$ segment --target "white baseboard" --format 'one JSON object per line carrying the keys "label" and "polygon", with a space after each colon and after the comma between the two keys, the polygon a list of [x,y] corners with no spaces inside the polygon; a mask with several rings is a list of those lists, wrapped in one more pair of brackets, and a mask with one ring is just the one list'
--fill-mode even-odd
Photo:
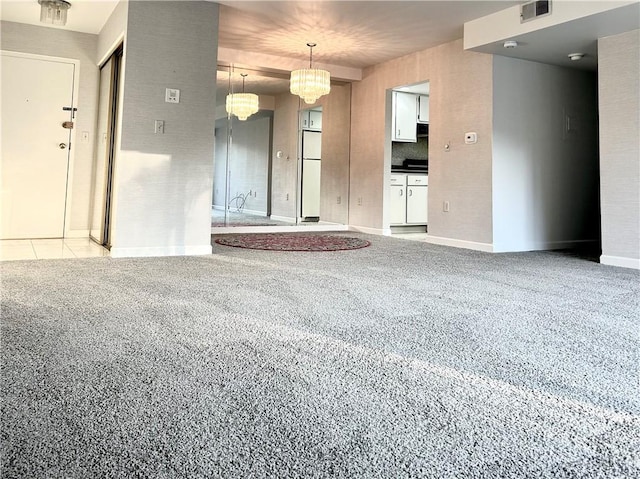
{"label": "white baseboard", "polygon": [[606,255],[600,255],[600,264],[615,266],[634,269],[640,269],[640,259],[631,258],[614,256]]}
{"label": "white baseboard", "polygon": [[65,238],[89,238],[90,234],[90,230],[70,230],[65,233]]}
{"label": "white baseboard", "polygon": [[349,225],[349,230],[364,233],[378,235],[385,235],[387,236],[391,234],[391,228],[374,228],[362,226]]}
{"label": "white baseboard", "polygon": [[295,224],[296,222],[296,218],[294,217],[290,217],[274,215],[272,214],[270,217],[272,220],[279,221],[287,222]]}
{"label": "white baseboard", "polygon": [[486,252],[494,252],[493,245],[491,244],[449,238],[433,236],[427,234],[424,241],[429,243],[460,248],[468,249]]}
{"label": "white baseboard", "polygon": [[493,252],[498,252],[502,253],[507,252],[542,251],[569,249],[582,247],[598,244],[598,240],[567,240],[565,241],[548,241],[538,242],[534,241],[530,242],[522,242],[517,245],[517,247],[510,246],[493,245]]}
{"label": "white baseboard", "polygon": [[212,254],[212,247],[210,243],[205,245],[183,246],[149,247],[120,247],[112,246],[110,250],[110,255],[112,258],[135,257],[156,257],[171,256],[204,255],[208,255]]}

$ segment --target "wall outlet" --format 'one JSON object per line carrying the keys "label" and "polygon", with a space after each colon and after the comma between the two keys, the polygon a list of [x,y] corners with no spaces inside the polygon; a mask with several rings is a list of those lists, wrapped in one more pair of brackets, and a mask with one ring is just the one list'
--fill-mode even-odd
{"label": "wall outlet", "polygon": [[362,197],[358,197],[357,200],[357,204],[358,206],[362,206],[363,202],[363,201]]}
{"label": "wall outlet", "polygon": [[81,143],[89,143],[89,132],[87,131],[83,131],[81,135]]}
{"label": "wall outlet", "polygon": [[165,93],[165,102],[172,103],[179,103],[180,101],[180,90],[178,89],[166,88]]}
{"label": "wall outlet", "polygon": [[443,212],[449,212],[450,206],[450,205],[449,201],[443,201]]}
{"label": "wall outlet", "polygon": [[289,195],[287,192],[285,199],[287,201],[289,201]]}
{"label": "wall outlet", "polygon": [[337,196],[337,204],[341,204],[341,196]]}

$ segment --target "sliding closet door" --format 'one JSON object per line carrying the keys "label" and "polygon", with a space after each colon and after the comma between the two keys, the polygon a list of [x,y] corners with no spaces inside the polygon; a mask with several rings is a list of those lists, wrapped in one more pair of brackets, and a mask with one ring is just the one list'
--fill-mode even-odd
{"label": "sliding closet door", "polygon": [[92,219],[90,235],[93,240],[105,246],[110,248],[110,226],[113,177],[118,117],[118,103],[120,84],[120,71],[122,56],[122,47],[119,47],[101,69],[98,118],[98,146],[94,171],[94,191],[92,211]]}

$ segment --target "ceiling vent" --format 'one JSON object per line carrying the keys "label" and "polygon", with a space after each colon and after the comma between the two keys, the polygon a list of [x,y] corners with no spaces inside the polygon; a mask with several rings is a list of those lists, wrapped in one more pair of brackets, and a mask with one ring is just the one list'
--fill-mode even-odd
{"label": "ceiling vent", "polygon": [[521,5],[521,23],[527,22],[536,18],[543,16],[549,15],[551,12],[551,0],[538,0],[536,1],[529,2]]}

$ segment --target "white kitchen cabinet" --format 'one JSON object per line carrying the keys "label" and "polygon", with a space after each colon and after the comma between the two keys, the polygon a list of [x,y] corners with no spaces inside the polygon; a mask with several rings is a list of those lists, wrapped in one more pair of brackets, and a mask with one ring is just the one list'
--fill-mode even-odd
{"label": "white kitchen cabinet", "polygon": [[406,222],[409,224],[427,224],[428,198],[428,175],[407,175],[407,190],[406,194],[407,206]]}
{"label": "white kitchen cabinet", "polygon": [[393,91],[393,102],[392,141],[407,142],[417,142],[417,95],[410,93]]}
{"label": "white kitchen cabinet", "polygon": [[406,200],[406,175],[396,174],[391,174],[390,215],[390,224],[395,225],[400,224],[404,224],[406,220],[406,209],[407,205]]}
{"label": "white kitchen cabinet", "polygon": [[391,174],[390,217],[390,225],[394,226],[405,225],[427,225],[428,195],[428,175],[416,175]]}
{"label": "white kitchen cabinet", "polygon": [[302,129],[305,130],[322,131],[322,112],[315,110],[306,110],[302,112]]}
{"label": "white kitchen cabinet", "polygon": [[423,95],[418,95],[418,114],[417,123],[429,123],[429,96]]}

